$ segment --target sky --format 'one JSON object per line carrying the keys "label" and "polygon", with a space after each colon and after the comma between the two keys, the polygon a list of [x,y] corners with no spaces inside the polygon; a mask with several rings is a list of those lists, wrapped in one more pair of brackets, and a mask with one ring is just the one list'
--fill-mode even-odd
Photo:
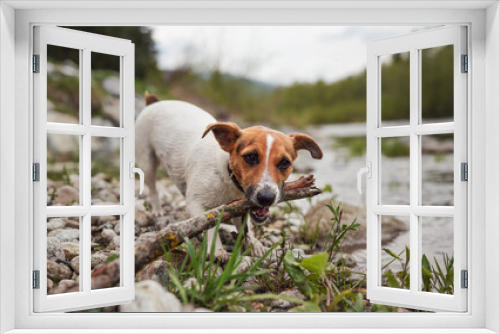
{"label": "sky", "polygon": [[166,70],[171,70],[188,65],[201,72],[218,69],[225,73],[246,77],[274,85],[287,85],[297,82],[315,82],[319,80],[332,82],[360,72],[366,67],[366,46],[372,40],[404,34],[423,29],[425,27],[391,26],[363,27],[359,26],[193,26],[165,26],[161,27],[151,27],[157,48],[159,67]]}

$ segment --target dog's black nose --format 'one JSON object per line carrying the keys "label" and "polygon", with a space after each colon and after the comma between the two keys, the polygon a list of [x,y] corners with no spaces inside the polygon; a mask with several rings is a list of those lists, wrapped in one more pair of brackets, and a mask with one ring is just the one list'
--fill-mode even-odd
{"label": "dog's black nose", "polygon": [[257,193],[257,200],[260,205],[263,206],[269,206],[273,204],[275,200],[276,196],[276,194],[270,190],[268,189],[263,189]]}

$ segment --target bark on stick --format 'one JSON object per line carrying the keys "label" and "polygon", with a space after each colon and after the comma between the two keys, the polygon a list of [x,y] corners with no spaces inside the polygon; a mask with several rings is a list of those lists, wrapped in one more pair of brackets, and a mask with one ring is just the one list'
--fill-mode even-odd
{"label": "bark on stick", "polygon": [[[218,207],[205,212],[204,215],[173,223],[168,225],[154,236],[135,245],[135,271],[137,272],[149,263],[153,261],[163,254],[163,248],[173,248],[183,242],[185,237],[190,238],[215,226],[222,213],[222,222],[245,215],[250,210],[257,209],[248,199],[241,199]],[[307,176],[301,176],[298,180],[285,183],[283,196],[280,202],[312,197],[322,193],[320,189],[316,188],[314,184],[315,180],[312,174]],[[119,263],[118,259],[95,269],[92,273],[92,289],[98,289],[112,287],[119,283]],[[157,218],[158,221],[165,218]]]}

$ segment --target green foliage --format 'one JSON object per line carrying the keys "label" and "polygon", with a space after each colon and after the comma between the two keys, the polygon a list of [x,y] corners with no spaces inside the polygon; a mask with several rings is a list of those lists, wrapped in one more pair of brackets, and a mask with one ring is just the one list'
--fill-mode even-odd
{"label": "green foliage", "polygon": [[405,250],[401,251],[398,255],[386,248],[382,249],[392,257],[391,261],[382,267],[382,270],[386,269],[387,267],[395,261],[399,262],[401,266],[401,270],[397,273],[393,273],[390,269],[384,272],[383,275],[384,281],[383,279],[382,285],[394,288],[409,289],[410,285],[410,275],[409,271],[410,257],[410,250],[408,246],[405,246]]}
{"label": "green foliage", "polygon": [[332,199],[330,205],[326,205],[333,215],[332,222],[332,226],[327,236],[324,249],[329,255],[328,260],[332,262],[339,252],[348,232],[356,230],[360,225],[355,219],[349,224],[341,224],[342,217],[341,202],[335,208],[334,203],[334,199]]}
{"label": "green foliage", "polygon": [[315,254],[307,258],[305,258],[299,263],[300,267],[306,269],[312,273],[317,275],[321,278],[324,277],[326,269],[327,269],[329,261],[329,255],[325,252]]}
{"label": "green foliage", "polygon": [[383,155],[387,157],[409,157],[410,149],[408,144],[402,141],[398,138],[384,138],[381,142],[381,150]]}
{"label": "green foliage", "polygon": [[108,257],[106,261],[106,263],[109,263],[113,261],[118,258],[119,258],[119,254],[112,254],[109,256]]}
{"label": "green foliage", "polygon": [[[175,293],[184,303],[189,303],[208,308],[214,311],[230,311],[232,306],[247,306],[246,310],[252,310],[246,302],[259,299],[284,299],[299,303],[303,301],[290,297],[271,294],[249,295],[245,293],[256,289],[256,286],[242,286],[250,278],[268,274],[270,270],[261,268],[262,263],[274,250],[279,244],[273,245],[262,257],[258,259],[245,272],[238,272],[238,267],[242,262],[244,257],[249,253],[250,249],[242,252],[243,242],[243,233],[246,224],[245,220],[235,242],[234,247],[228,262],[220,274],[218,270],[222,265],[215,259],[215,241],[219,228],[222,215],[221,213],[214,235],[210,252],[208,252],[208,246],[207,233],[204,234],[202,245],[196,249],[189,239],[185,237],[185,245],[188,253],[180,267],[170,269],[169,273],[172,286],[168,289]],[[187,288],[181,283],[190,278],[195,278]],[[165,253],[168,258],[168,252]]]}
{"label": "green foliage", "polygon": [[448,254],[443,254],[442,257],[444,266],[443,269],[434,256],[434,266],[431,265],[425,254],[422,257],[422,291],[435,292],[446,294],[453,294],[454,288],[454,257],[450,258]]}

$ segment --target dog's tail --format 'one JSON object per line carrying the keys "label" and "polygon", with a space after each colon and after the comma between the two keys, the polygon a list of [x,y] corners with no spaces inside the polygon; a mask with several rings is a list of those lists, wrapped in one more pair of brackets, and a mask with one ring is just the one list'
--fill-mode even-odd
{"label": "dog's tail", "polygon": [[145,98],[146,106],[148,106],[154,103],[159,101],[158,97],[152,94],[148,94],[150,93],[147,91],[145,93]]}

